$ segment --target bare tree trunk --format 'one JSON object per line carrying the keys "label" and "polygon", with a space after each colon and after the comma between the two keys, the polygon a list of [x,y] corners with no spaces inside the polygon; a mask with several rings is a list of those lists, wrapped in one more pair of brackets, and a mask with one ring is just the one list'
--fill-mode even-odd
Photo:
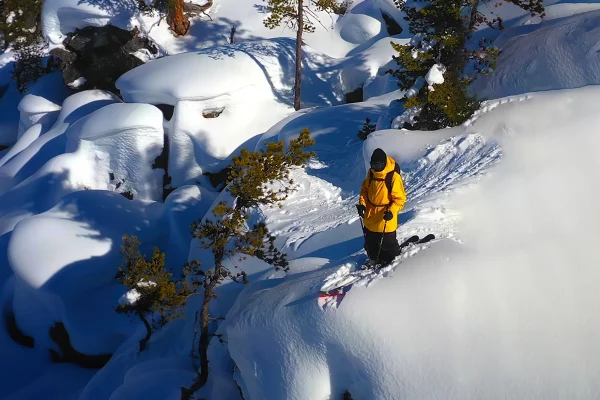
{"label": "bare tree trunk", "polygon": [[481,0],[471,0],[471,14],[468,29],[467,31],[469,36],[474,31],[477,21],[478,12],[478,8],[480,1]]}
{"label": "bare tree trunk", "polygon": [[205,288],[203,301],[200,313],[200,322],[201,330],[199,342],[200,368],[200,372],[197,379],[189,389],[181,387],[181,400],[189,400],[193,394],[205,385],[208,382],[209,372],[208,347],[210,342],[209,325],[209,309],[210,303],[214,295],[214,289],[220,278],[222,267],[223,253],[215,255],[215,269],[210,282]]}
{"label": "bare tree trunk", "polygon": [[139,313],[138,312],[138,316],[144,324],[144,325],[146,329],[146,333],[145,337],[141,340],[140,339],[139,348],[139,352],[141,353],[145,348],[147,344],[151,337],[151,329],[152,329],[149,323],[143,314]]}
{"label": "bare tree trunk", "polygon": [[180,35],[185,35],[189,29],[190,23],[188,19],[184,14],[184,0],[168,0],[168,10],[167,21],[171,29],[175,34]]}
{"label": "bare tree trunk", "polygon": [[303,0],[298,0],[298,28],[297,32],[296,55],[296,69],[295,74],[294,97],[294,106],[295,110],[299,110],[301,107],[301,91],[302,69],[302,39],[304,27],[303,6]]}

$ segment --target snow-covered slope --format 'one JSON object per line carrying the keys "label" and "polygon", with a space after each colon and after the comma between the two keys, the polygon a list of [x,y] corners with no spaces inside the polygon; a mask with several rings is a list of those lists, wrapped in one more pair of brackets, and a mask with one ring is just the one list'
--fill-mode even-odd
{"label": "snow-covered slope", "polygon": [[520,21],[523,25],[507,30],[494,42],[502,51],[497,61],[498,66],[492,75],[481,77],[474,83],[474,91],[484,98],[496,98],[537,91],[575,88],[600,83],[600,45],[598,41],[598,26],[600,19],[600,4],[559,4],[549,8],[550,19],[538,24],[526,24],[527,20]]}
{"label": "snow-covered slope", "polygon": [[[445,238],[403,261],[383,278],[362,282],[370,287],[356,287],[343,300],[333,299],[321,307],[317,300],[318,289],[332,276],[360,263],[361,256],[340,257],[340,246],[345,254],[357,253],[362,245],[360,230],[356,224],[345,225],[343,230],[355,233],[335,245],[324,241],[320,257],[334,257],[327,266],[319,270],[256,283],[246,290],[228,315],[226,325],[230,352],[240,371],[239,381],[247,399],[273,399],[336,398],[348,389],[354,398],[388,399],[405,398],[550,398],[559,393],[566,398],[593,398],[599,391],[594,372],[599,366],[595,355],[600,346],[597,335],[600,328],[593,305],[599,301],[594,286],[598,257],[593,247],[598,216],[594,202],[597,192],[594,186],[600,167],[594,154],[598,144],[597,135],[590,135],[589,127],[599,123],[593,103],[600,93],[597,87],[502,100],[486,104],[483,113],[461,132],[449,130],[448,135],[463,137],[451,146],[445,141],[420,155],[403,151],[412,138],[400,133],[377,134],[366,142],[365,149],[386,142],[404,162],[416,157],[412,167],[436,170],[425,179],[417,179],[406,166],[408,193],[415,192],[416,186],[429,185],[429,198],[404,213],[409,220],[398,230],[401,237],[415,232],[427,215],[435,222],[427,227],[442,238],[448,235],[444,230],[457,228],[464,245]],[[463,181],[499,157],[491,146],[473,146],[472,134],[482,135],[475,142],[501,143],[504,159],[491,175],[468,190]],[[439,160],[453,160],[439,169]],[[437,187],[445,188],[444,195],[435,194]],[[544,113],[543,122],[530,118]],[[460,214],[459,224],[450,214]],[[293,199],[287,210],[295,210]],[[438,140],[429,136],[431,145]]]}

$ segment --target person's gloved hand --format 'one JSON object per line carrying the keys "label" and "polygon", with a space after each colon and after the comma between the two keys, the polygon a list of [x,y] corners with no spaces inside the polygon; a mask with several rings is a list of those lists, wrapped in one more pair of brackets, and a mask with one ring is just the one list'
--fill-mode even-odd
{"label": "person's gloved hand", "polygon": [[391,211],[388,210],[384,212],[383,218],[385,221],[389,221],[393,219],[393,215]]}
{"label": "person's gloved hand", "polygon": [[360,204],[358,204],[357,206],[356,204],[357,211],[359,215],[359,217],[364,218],[364,215],[366,211],[366,207],[364,205]]}

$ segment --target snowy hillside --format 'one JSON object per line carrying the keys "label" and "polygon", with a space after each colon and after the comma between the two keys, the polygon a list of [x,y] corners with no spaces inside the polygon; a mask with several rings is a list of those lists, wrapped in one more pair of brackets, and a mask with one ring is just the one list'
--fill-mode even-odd
{"label": "snowy hillside", "polygon": [[[140,13],[137,1],[44,0],[40,30],[49,47],[62,49],[65,37],[79,28],[112,24],[125,29],[137,28],[157,44],[159,56],[122,75],[116,82],[120,97],[106,90],[67,90],[59,72],[46,75],[21,94],[11,75],[16,57],[10,49],[0,55],[0,306],[0,399],[76,399],[80,400],[179,399],[182,386],[189,386],[197,374],[190,357],[202,293],[186,302],[185,318],[173,320],[153,334],[144,352],[137,351],[146,330],[141,322],[114,311],[128,290],[117,281],[123,234],[138,236],[147,255],[155,245],[166,253],[166,264],[178,274],[187,260],[199,259],[208,270],[215,259],[190,233],[190,224],[208,215],[217,202],[232,199],[209,182],[243,149],[262,149],[265,141],[294,140],[305,127],[311,131],[316,157],[291,175],[297,187],[280,207],[261,207],[251,218],[264,221],[291,264],[286,274],[255,258],[226,260],[226,265],[247,271],[249,286],[228,281],[218,287],[209,312],[219,319],[211,324],[210,378],[195,398],[230,400],[296,400],[355,399],[597,399],[600,341],[597,240],[600,217],[596,200],[600,171],[597,103],[600,98],[599,3],[548,0],[543,21],[510,4],[496,9],[481,5],[481,13],[504,18],[503,32],[481,27],[472,39],[492,38],[501,51],[495,73],[476,80],[470,89],[486,101],[468,121],[457,127],[425,132],[393,129],[402,110],[397,79],[385,71],[396,66],[392,44],[408,44],[412,37],[402,13],[391,0],[354,0],[343,16],[317,12],[323,24],[304,37],[302,109],[294,111],[293,96],[296,32],[287,28],[266,29],[264,5],[236,0],[216,0],[206,13],[194,18],[187,36],[175,37],[160,16]],[[399,162],[408,199],[399,217],[398,240],[435,233],[434,241],[410,247],[389,266],[377,272],[358,270],[366,259],[360,222],[355,207],[371,154],[378,147]],[[355,282],[346,296],[319,297],[319,291],[343,281]],[[356,135],[368,118],[378,128],[363,142]],[[390,36],[390,19],[404,30]],[[346,103],[350,93],[363,93],[357,102]],[[236,27],[235,45],[227,42],[232,26]]]}

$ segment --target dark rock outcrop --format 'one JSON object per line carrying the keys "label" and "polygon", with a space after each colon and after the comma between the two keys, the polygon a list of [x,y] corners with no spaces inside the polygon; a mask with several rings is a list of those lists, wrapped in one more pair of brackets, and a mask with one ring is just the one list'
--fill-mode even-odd
{"label": "dark rock outcrop", "polygon": [[[65,84],[82,90],[95,88],[106,90],[119,94],[115,86],[116,80],[126,72],[144,63],[145,62],[132,54],[145,48],[151,55],[156,55],[159,51],[149,39],[139,36],[139,31],[136,27],[131,31],[124,30],[112,25],[102,27],[87,27],[80,29],[69,35],[63,42],[65,49],[56,48],[51,51],[52,55],[59,59],[59,67],[62,72]],[[79,84],[72,84],[79,80]]]}

